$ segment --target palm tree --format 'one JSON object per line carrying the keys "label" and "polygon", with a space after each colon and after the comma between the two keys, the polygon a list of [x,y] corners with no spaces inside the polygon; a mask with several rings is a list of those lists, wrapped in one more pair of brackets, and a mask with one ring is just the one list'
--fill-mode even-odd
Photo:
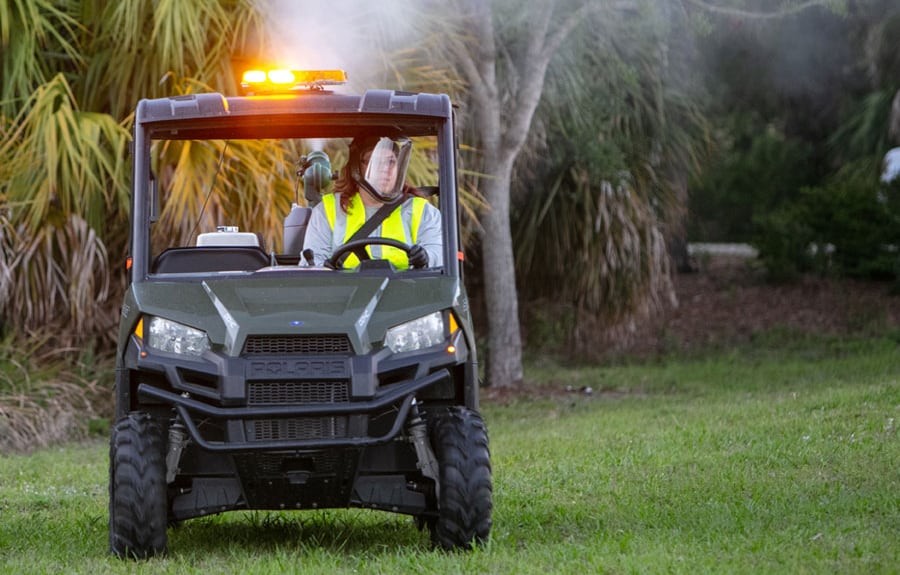
{"label": "palm tree", "polygon": [[462,104],[463,141],[471,142],[478,154],[468,154],[462,161],[472,169],[487,205],[479,214],[481,222],[481,255],[488,325],[488,347],[487,378],[489,384],[505,388],[522,382],[522,351],[510,215],[511,204],[510,191],[514,165],[526,141],[535,111],[540,101],[550,62],[561,46],[590,13],[602,10],[608,4],[597,2],[542,2],[524,6],[514,2],[481,2],[468,0],[428,4],[433,13],[431,38],[440,39],[425,47],[432,62],[444,61],[466,84],[466,91],[457,98]]}
{"label": "palm tree", "polygon": [[536,133],[520,164],[533,167],[513,184],[519,199],[515,216],[516,263],[523,297],[540,304],[528,307],[556,317],[571,316],[573,329],[566,344],[582,356],[600,348],[598,339],[607,345],[612,336],[622,337],[634,319],[655,310],[674,298],[670,278],[670,261],[667,245],[680,230],[686,199],[686,176],[699,168],[711,144],[696,87],[689,82],[692,49],[682,13],[666,10],[624,17],[597,37],[591,27],[570,41],[557,63],[570,73],[552,75],[536,117]]}
{"label": "palm tree", "polygon": [[[139,98],[185,93],[211,86],[234,89],[229,59],[233,52],[251,50],[263,22],[251,0],[179,2],[104,2],[97,0],[0,0],[0,174],[0,294],[12,294],[0,300],[0,323],[11,325],[11,317],[23,331],[50,331],[67,343],[111,333],[116,314],[105,300],[123,286],[128,200],[127,146],[130,136],[130,115]],[[208,165],[197,161],[195,182],[207,174]],[[241,207],[261,218],[270,217],[247,204]],[[260,175],[271,166],[259,164]]]}
{"label": "palm tree", "polygon": [[[188,2],[73,0],[0,0],[0,215],[0,296],[0,322],[26,331],[49,331],[70,344],[112,333],[116,317],[114,304],[124,286],[124,261],[127,254],[128,150],[133,110],[140,99],[214,90],[236,93],[232,62],[259,59],[273,52],[268,42],[272,17],[265,12],[271,5],[250,0],[200,0]],[[288,213],[295,194],[296,163],[303,151],[296,143],[220,142],[169,142],[152,150],[165,206],[153,234],[182,242],[224,220],[265,231],[268,246],[280,242],[281,217]],[[407,68],[408,53],[386,59],[395,82],[423,85],[438,79],[428,67]],[[413,165],[421,174],[432,171],[423,155]],[[297,5],[280,6],[293,14]],[[376,21],[361,17],[368,26]]]}
{"label": "palm tree", "polygon": [[[435,7],[441,40],[431,47],[432,62],[439,53],[468,85],[460,97],[463,141],[474,144],[462,159],[486,197],[487,206],[482,212],[482,255],[488,319],[488,382],[499,387],[513,385],[522,378],[518,315],[519,288],[527,298],[549,295],[603,318],[606,325],[618,323],[670,296],[666,237],[676,226],[685,195],[685,174],[696,165],[706,139],[698,106],[669,85],[676,65],[668,60],[676,42],[637,28],[649,18],[657,28],[672,19],[670,4],[639,1],[616,3],[590,1],[544,2],[539,5],[497,1],[491,3],[458,1]],[[683,14],[677,19],[668,32],[685,23]],[[514,236],[509,218],[516,219]]]}

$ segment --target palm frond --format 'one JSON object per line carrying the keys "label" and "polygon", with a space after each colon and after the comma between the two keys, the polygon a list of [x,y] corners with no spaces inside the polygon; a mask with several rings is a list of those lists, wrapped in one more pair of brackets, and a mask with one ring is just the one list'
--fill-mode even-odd
{"label": "palm frond", "polygon": [[78,43],[78,37],[83,28],[77,21],[77,1],[60,2],[52,0],[0,0],[0,76],[3,80],[0,84],[0,114],[15,116],[34,89],[47,82],[57,73],[75,73],[85,65],[85,58]]}
{"label": "palm frond", "polygon": [[[259,3],[254,0],[232,0],[103,2],[99,0],[0,0],[0,191],[0,322],[30,330],[40,328],[83,338],[109,330],[106,296],[122,287],[122,275],[115,281],[109,261],[123,256],[126,248],[129,174],[127,151],[133,110],[139,98],[211,90],[233,91],[232,53],[257,49],[265,40]],[[237,205],[223,206],[253,220],[275,220],[266,210],[274,204],[287,211],[290,195],[281,179],[240,177],[236,170],[226,167],[224,176],[243,192]],[[269,150],[244,150],[235,145],[235,163],[250,163],[252,175],[275,174]],[[274,230],[281,226],[267,225],[258,228]]]}
{"label": "palm frond", "polygon": [[79,94],[82,101],[91,109],[110,113],[114,118],[123,118],[133,110],[140,98],[162,97],[185,92],[185,81],[233,92],[234,88],[231,60],[234,50],[243,49],[256,38],[262,38],[260,9],[250,0],[223,3],[217,0],[201,0],[194,2],[136,0],[132,2],[109,2],[91,23],[92,33],[89,51],[92,55]]}
{"label": "palm frond", "polygon": [[58,223],[71,214],[76,214],[88,221],[92,228],[103,230],[110,213],[124,215],[125,182],[127,177],[125,149],[130,136],[126,130],[106,115],[80,111],[65,78],[60,74],[35,91],[15,123],[17,127],[0,142],[0,157],[6,160],[0,167],[0,179],[7,182],[7,200],[14,209],[14,220],[25,222],[31,234],[49,221]]}
{"label": "palm frond", "polygon": [[[1,194],[0,197],[0,302],[10,302],[13,293],[15,273],[12,266],[15,255],[15,249],[17,245],[15,228],[9,220],[9,211]],[[0,303],[0,318],[9,317],[4,305]]]}
{"label": "palm frond", "polygon": [[841,125],[829,139],[829,147],[835,152],[842,154],[846,160],[858,159],[868,156],[882,154],[890,148],[890,136],[888,127],[890,123],[892,100],[894,96],[893,91],[887,90],[879,90],[869,94],[856,105],[846,121]]}
{"label": "palm frond", "polygon": [[0,217],[0,292],[7,296],[0,300],[0,317],[17,317],[17,327],[26,333],[44,334],[52,333],[55,344],[72,345],[89,339],[100,333],[110,333],[115,321],[115,312],[98,313],[98,306],[105,306],[110,290],[110,273],[106,248],[97,235],[81,217],[73,216],[58,225],[45,225],[32,233],[23,226],[14,226],[8,218]]}
{"label": "palm frond", "polygon": [[281,219],[289,212],[294,193],[291,172],[301,154],[277,142],[259,141],[211,142],[169,142],[158,144],[154,152],[163,198],[164,207],[153,236],[168,245],[192,243],[191,234],[196,230],[202,232],[215,230],[216,225],[237,225],[244,229],[260,231],[265,235],[267,245],[274,246],[280,241]]}
{"label": "palm frond", "polygon": [[684,91],[683,82],[673,81],[674,56],[661,57],[670,41],[665,35],[667,25],[647,4],[639,20],[606,21],[584,28],[557,57],[529,141],[518,164],[518,176],[514,182],[517,198],[514,222],[518,283],[525,298],[545,300],[576,310],[579,323],[592,329],[575,329],[572,343],[583,346],[591,330],[613,330],[673,300],[666,235],[679,225],[685,201],[684,178],[701,167],[712,143],[696,94]]}

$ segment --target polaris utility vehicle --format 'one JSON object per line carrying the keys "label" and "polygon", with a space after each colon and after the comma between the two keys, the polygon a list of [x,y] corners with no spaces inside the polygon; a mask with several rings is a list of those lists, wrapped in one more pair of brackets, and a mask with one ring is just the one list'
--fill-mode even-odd
{"label": "polaris utility vehicle", "polygon": [[[129,284],[121,310],[116,369],[116,412],[110,447],[109,536],[111,552],[120,557],[144,558],[166,552],[168,525],[230,510],[305,510],[354,507],[408,514],[429,531],[436,548],[466,548],[487,539],[491,527],[492,487],[487,431],[478,411],[478,375],[470,308],[462,276],[452,107],[447,95],[373,90],[350,96],[324,88],[338,81],[328,74],[307,76],[285,93],[230,97],[210,93],[140,101],[135,112]],[[406,269],[376,255],[384,245],[409,253],[411,245],[379,237],[357,238],[335,251],[324,266],[301,254],[309,211],[333,185],[328,153],[342,160],[351,141],[371,137],[406,138],[417,147],[419,165],[434,165],[429,181],[411,181],[440,213],[442,265]],[[248,229],[225,214],[182,245],[167,245],[169,239],[156,231],[166,197],[179,197],[177,167],[160,163],[161,150],[206,145],[223,156],[204,179],[209,194],[240,194],[242,190],[216,184],[223,160],[233,171],[241,162],[227,154],[252,139],[310,151],[298,163],[305,197],[286,215],[283,231]],[[259,237],[283,237],[282,245],[266,249]]]}

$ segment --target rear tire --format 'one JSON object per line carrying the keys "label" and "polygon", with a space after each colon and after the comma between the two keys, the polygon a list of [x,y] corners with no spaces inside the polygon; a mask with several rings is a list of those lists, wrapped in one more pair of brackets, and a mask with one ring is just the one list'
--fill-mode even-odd
{"label": "rear tire", "polygon": [[110,444],[109,525],[109,538],[110,552],[120,558],[144,559],[165,553],[167,542],[167,492],[165,476],[165,444],[160,426],[147,413],[131,413],[117,422],[113,430]]}
{"label": "rear tire", "polygon": [[430,435],[432,444],[440,469],[440,488],[437,519],[428,523],[433,545],[446,550],[470,549],[473,543],[480,544],[488,539],[492,523],[492,488],[490,456],[486,426],[478,413],[463,407],[454,407],[447,411],[437,413],[432,417]]}

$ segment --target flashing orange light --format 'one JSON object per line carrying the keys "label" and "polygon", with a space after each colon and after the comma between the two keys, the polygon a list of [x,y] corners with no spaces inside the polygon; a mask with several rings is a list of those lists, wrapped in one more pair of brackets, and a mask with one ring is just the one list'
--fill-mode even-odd
{"label": "flashing orange light", "polygon": [[266,72],[261,70],[248,70],[243,73],[242,84],[256,84],[265,83],[267,76]]}
{"label": "flashing orange light", "polygon": [[279,69],[264,70],[260,69],[246,70],[242,76],[241,87],[247,93],[270,93],[292,91],[302,88],[314,90],[321,90],[323,86],[344,84],[347,80],[347,74],[342,70],[311,70],[303,71]]}
{"label": "flashing orange light", "polygon": [[268,79],[272,84],[287,85],[291,85],[295,83],[295,76],[293,72],[289,70],[270,70],[268,73]]}
{"label": "flashing orange light", "polygon": [[453,345],[448,345],[448,348],[447,346],[446,351],[450,354],[454,354],[456,351],[456,347]]}

